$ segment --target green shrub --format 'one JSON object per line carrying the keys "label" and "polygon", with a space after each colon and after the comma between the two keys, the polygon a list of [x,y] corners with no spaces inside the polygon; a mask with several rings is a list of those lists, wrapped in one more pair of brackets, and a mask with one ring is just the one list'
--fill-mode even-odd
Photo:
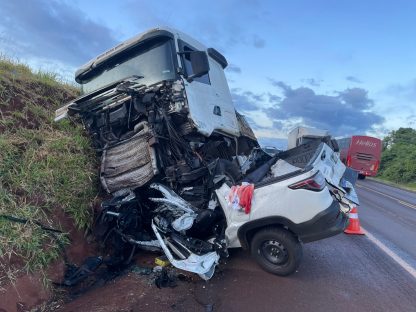
{"label": "green shrub", "polygon": [[380,168],[378,176],[392,182],[408,184],[411,183],[416,183],[416,130],[409,128],[401,128],[396,131],[392,131],[383,141],[383,149]]}

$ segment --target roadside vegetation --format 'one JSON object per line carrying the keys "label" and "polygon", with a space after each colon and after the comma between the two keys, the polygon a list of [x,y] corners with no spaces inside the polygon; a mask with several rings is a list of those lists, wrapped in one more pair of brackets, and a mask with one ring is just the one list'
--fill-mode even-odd
{"label": "roadside vegetation", "polygon": [[411,128],[400,128],[397,130],[392,132],[383,139],[383,148],[380,169],[377,178],[383,181],[391,182],[411,189],[416,190],[416,130]]}
{"label": "roadside vegetation", "polygon": [[[0,55],[0,287],[11,280],[20,272],[43,272],[52,261],[60,256],[60,247],[68,243],[67,235],[43,230],[39,224],[65,232],[61,223],[63,217],[71,219],[77,228],[87,228],[91,221],[92,203],[97,194],[98,186],[96,171],[95,155],[90,147],[90,143],[81,126],[72,124],[68,121],[53,123],[54,110],[79,94],[74,86],[60,81],[56,74],[48,72],[34,72],[27,66]],[[10,217],[20,218],[21,223],[13,221]]]}

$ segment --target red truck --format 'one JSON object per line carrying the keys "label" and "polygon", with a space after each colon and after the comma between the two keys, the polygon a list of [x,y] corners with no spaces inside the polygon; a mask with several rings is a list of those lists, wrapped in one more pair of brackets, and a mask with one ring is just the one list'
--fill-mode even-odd
{"label": "red truck", "polygon": [[363,179],[367,176],[375,176],[378,170],[380,164],[382,145],[382,143],[380,139],[368,136],[354,136],[337,140],[340,152],[340,158],[345,165],[359,172],[358,178]]}

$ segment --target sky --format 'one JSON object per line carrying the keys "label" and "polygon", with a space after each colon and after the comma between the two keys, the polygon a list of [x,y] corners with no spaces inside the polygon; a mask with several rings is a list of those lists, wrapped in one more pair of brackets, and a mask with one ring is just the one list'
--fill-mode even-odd
{"label": "sky", "polygon": [[297,126],[309,126],[329,130],[332,135],[340,137],[356,134],[365,134],[381,137],[400,127],[416,127],[416,41],[414,33],[416,26],[416,1],[326,0],[257,1],[253,0],[237,1],[193,1],[73,0],[0,0],[0,53],[26,63],[35,68],[58,72],[66,79],[73,80],[75,69],[102,52],[137,34],[157,26],[169,26],[185,32],[204,44],[215,48],[225,55],[229,64],[226,73],[235,106],[245,115],[262,144],[284,147],[288,131]]}

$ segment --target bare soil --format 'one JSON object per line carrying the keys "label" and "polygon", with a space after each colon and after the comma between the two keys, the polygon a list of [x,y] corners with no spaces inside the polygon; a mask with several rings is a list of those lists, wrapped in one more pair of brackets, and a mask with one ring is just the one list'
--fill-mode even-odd
{"label": "bare soil", "polygon": [[[9,312],[20,311],[29,311],[47,301],[53,300],[55,294],[53,290],[45,288],[40,274],[32,274],[20,271],[14,282],[7,285],[0,292],[1,299],[0,302],[0,312],[3,310]],[[84,231],[77,229],[74,225],[74,221],[61,210],[57,210],[54,218],[58,218],[63,230],[69,233],[69,237],[71,244],[66,248],[66,252],[69,262],[79,266],[86,257],[97,255],[97,247],[95,243],[85,235]],[[54,283],[61,283],[64,277],[65,269],[65,265],[63,257],[60,258],[50,265],[46,271],[47,277]],[[15,256],[10,259],[2,259],[3,263],[8,260],[7,266],[11,267],[22,268],[24,265],[24,261],[18,257]]]}
{"label": "bare soil", "polygon": [[41,281],[40,276],[36,275],[37,274],[31,275],[24,274],[16,279],[14,284],[10,284],[6,286],[5,290],[1,294],[0,311],[5,311],[9,312],[16,311],[29,311],[33,308],[41,304],[45,301],[49,299],[51,295],[51,291],[44,288]]}
{"label": "bare soil", "polygon": [[[120,311],[153,311],[157,312],[166,311],[212,311],[216,301],[211,290],[211,281],[207,282],[200,279],[197,275],[169,268],[173,274],[180,274],[182,278],[176,280],[177,286],[173,287],[159,288],[155,285],[155,280],[156,274],[142,275],[131,271],[111,281],[100,287],[95,288],[70,301],[65,301],[50,303],[49,307],[51,311],[62,311],[67,312],[74,311],[97,311],[101,312]],[[160,254],[154,253],[140,253],[136,258],[136,265],[142,267],[154,268],[154,258]],[[221,273],[217,272],[216,275],[221,276]],[[220,279],[221,277],[214,277],[214,279]]]}
{"label": "bare soil", "polygon": [[[43,86],[23,80],[9,81],[3,76],[4,81],[0,81],[1,85],[0,104],[0,118],[5,119],[12,118],[14,121],[14,126],[7,126],[0,124],[0,131],[9,130],[13,128],[23,127],[29,129],[37,129],[44,121],[41,117],[37,115],[29,108],[28,104],[39,106],[50,109],[52,113],[58,104],[65,103],[76,96],[75,92],[70,92],[66,89],[54,87]],[[48,96],[44,97],[46,93]]]}

